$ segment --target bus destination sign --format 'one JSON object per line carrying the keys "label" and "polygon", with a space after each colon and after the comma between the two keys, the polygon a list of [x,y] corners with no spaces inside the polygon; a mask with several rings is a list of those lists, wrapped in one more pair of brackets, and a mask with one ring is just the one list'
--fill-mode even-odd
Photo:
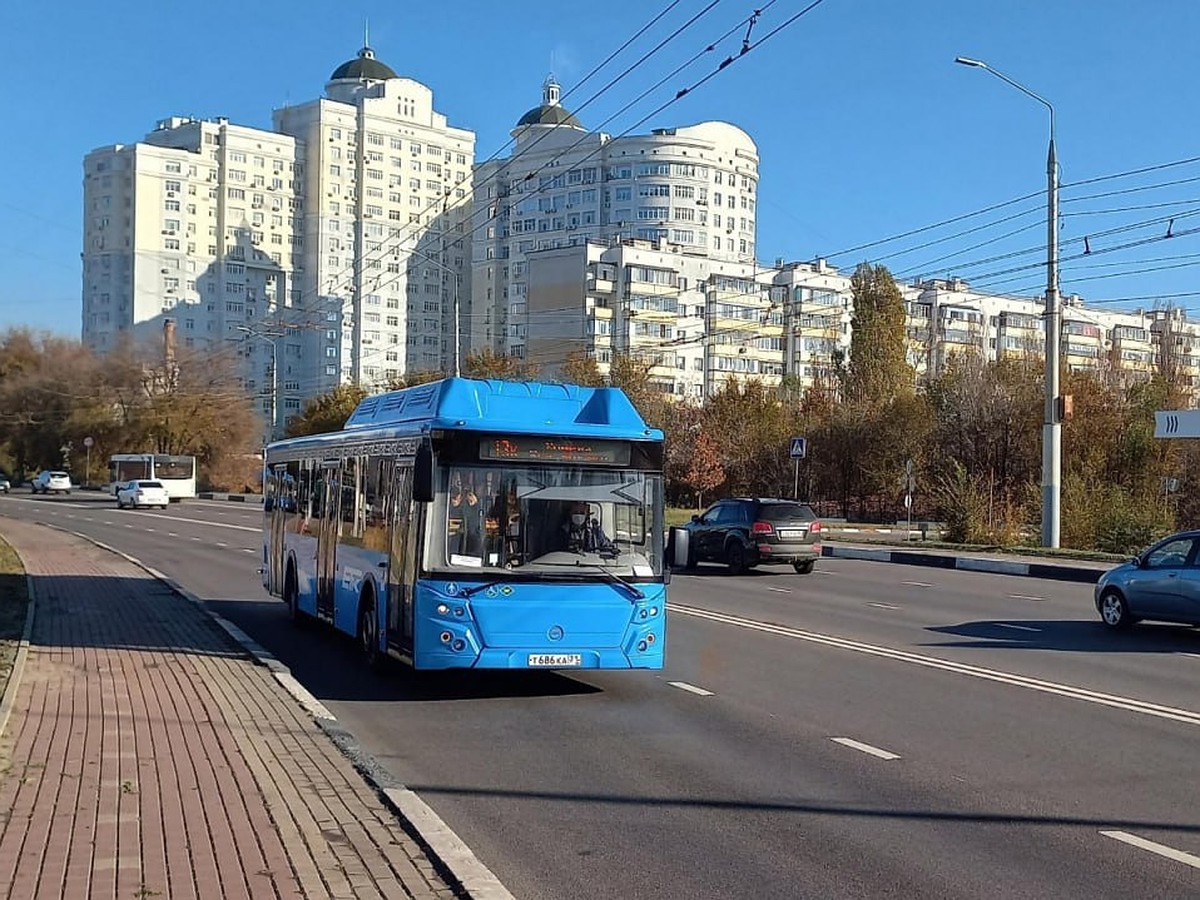
{"label": "bus destination sign", "polygon": [[631,447],[628,442],[615,440],[568,438],[553,438],[522,436],[509,436],[482,439],[479,446],[479,456],[481,460],[494,460],[628,466],[631,458]]}

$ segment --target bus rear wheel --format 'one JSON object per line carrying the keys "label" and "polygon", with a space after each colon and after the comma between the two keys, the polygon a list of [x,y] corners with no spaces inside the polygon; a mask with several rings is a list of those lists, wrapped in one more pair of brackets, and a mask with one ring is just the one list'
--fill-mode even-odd
{"label": "bus rear wheel", "polygon": [[362,595],[359,606],[358,626],[357,630],[359,647],[368,668],[374,671],[381,670],[384,658],[379,649],[379,638],[378,621],[373,592],[368,589]]}
{"label": "bus rear wheel", "polygon": [[295,625],[302,626],[307,623],[307,616],[299,607],[299,599],[298,584],[294,569],[289,565],[286,573],[283,599],[288,608],[290,617]]}

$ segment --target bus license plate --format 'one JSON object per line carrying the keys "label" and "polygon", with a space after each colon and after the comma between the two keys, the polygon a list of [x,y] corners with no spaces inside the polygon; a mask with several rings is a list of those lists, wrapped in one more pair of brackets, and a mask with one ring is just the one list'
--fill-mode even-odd
{"label": "bus license plate", "polygon": [[582,663],[582,654],[529,654],[528,659],[528,666],[533,667],[579,667]]}

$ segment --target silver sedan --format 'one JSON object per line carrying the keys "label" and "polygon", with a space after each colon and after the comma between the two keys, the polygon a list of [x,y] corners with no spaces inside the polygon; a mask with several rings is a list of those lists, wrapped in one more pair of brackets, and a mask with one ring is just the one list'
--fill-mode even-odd
{"label": "silver sedan", "polygon": [[1105,573],[1096,584],[1094,595],[1096,607],[1104,623],[1111,628],[1124,628],[1142,619],[1200,625],[1200,531],[1190,531],[1172,535],[1161,540],[1127,562]]}

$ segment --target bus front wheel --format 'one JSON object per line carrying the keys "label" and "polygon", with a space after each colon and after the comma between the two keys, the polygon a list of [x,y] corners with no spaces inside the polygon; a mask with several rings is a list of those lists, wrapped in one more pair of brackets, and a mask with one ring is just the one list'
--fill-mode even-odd
{"label": "bus front wheel", "polygon": [[289,614],[294,624],[301,626],[306,624],[307,617],[299,607],[299,600],[298,583],[294,568],[289,564],[286,575],[283,597],[284,601],[288,608]]}

